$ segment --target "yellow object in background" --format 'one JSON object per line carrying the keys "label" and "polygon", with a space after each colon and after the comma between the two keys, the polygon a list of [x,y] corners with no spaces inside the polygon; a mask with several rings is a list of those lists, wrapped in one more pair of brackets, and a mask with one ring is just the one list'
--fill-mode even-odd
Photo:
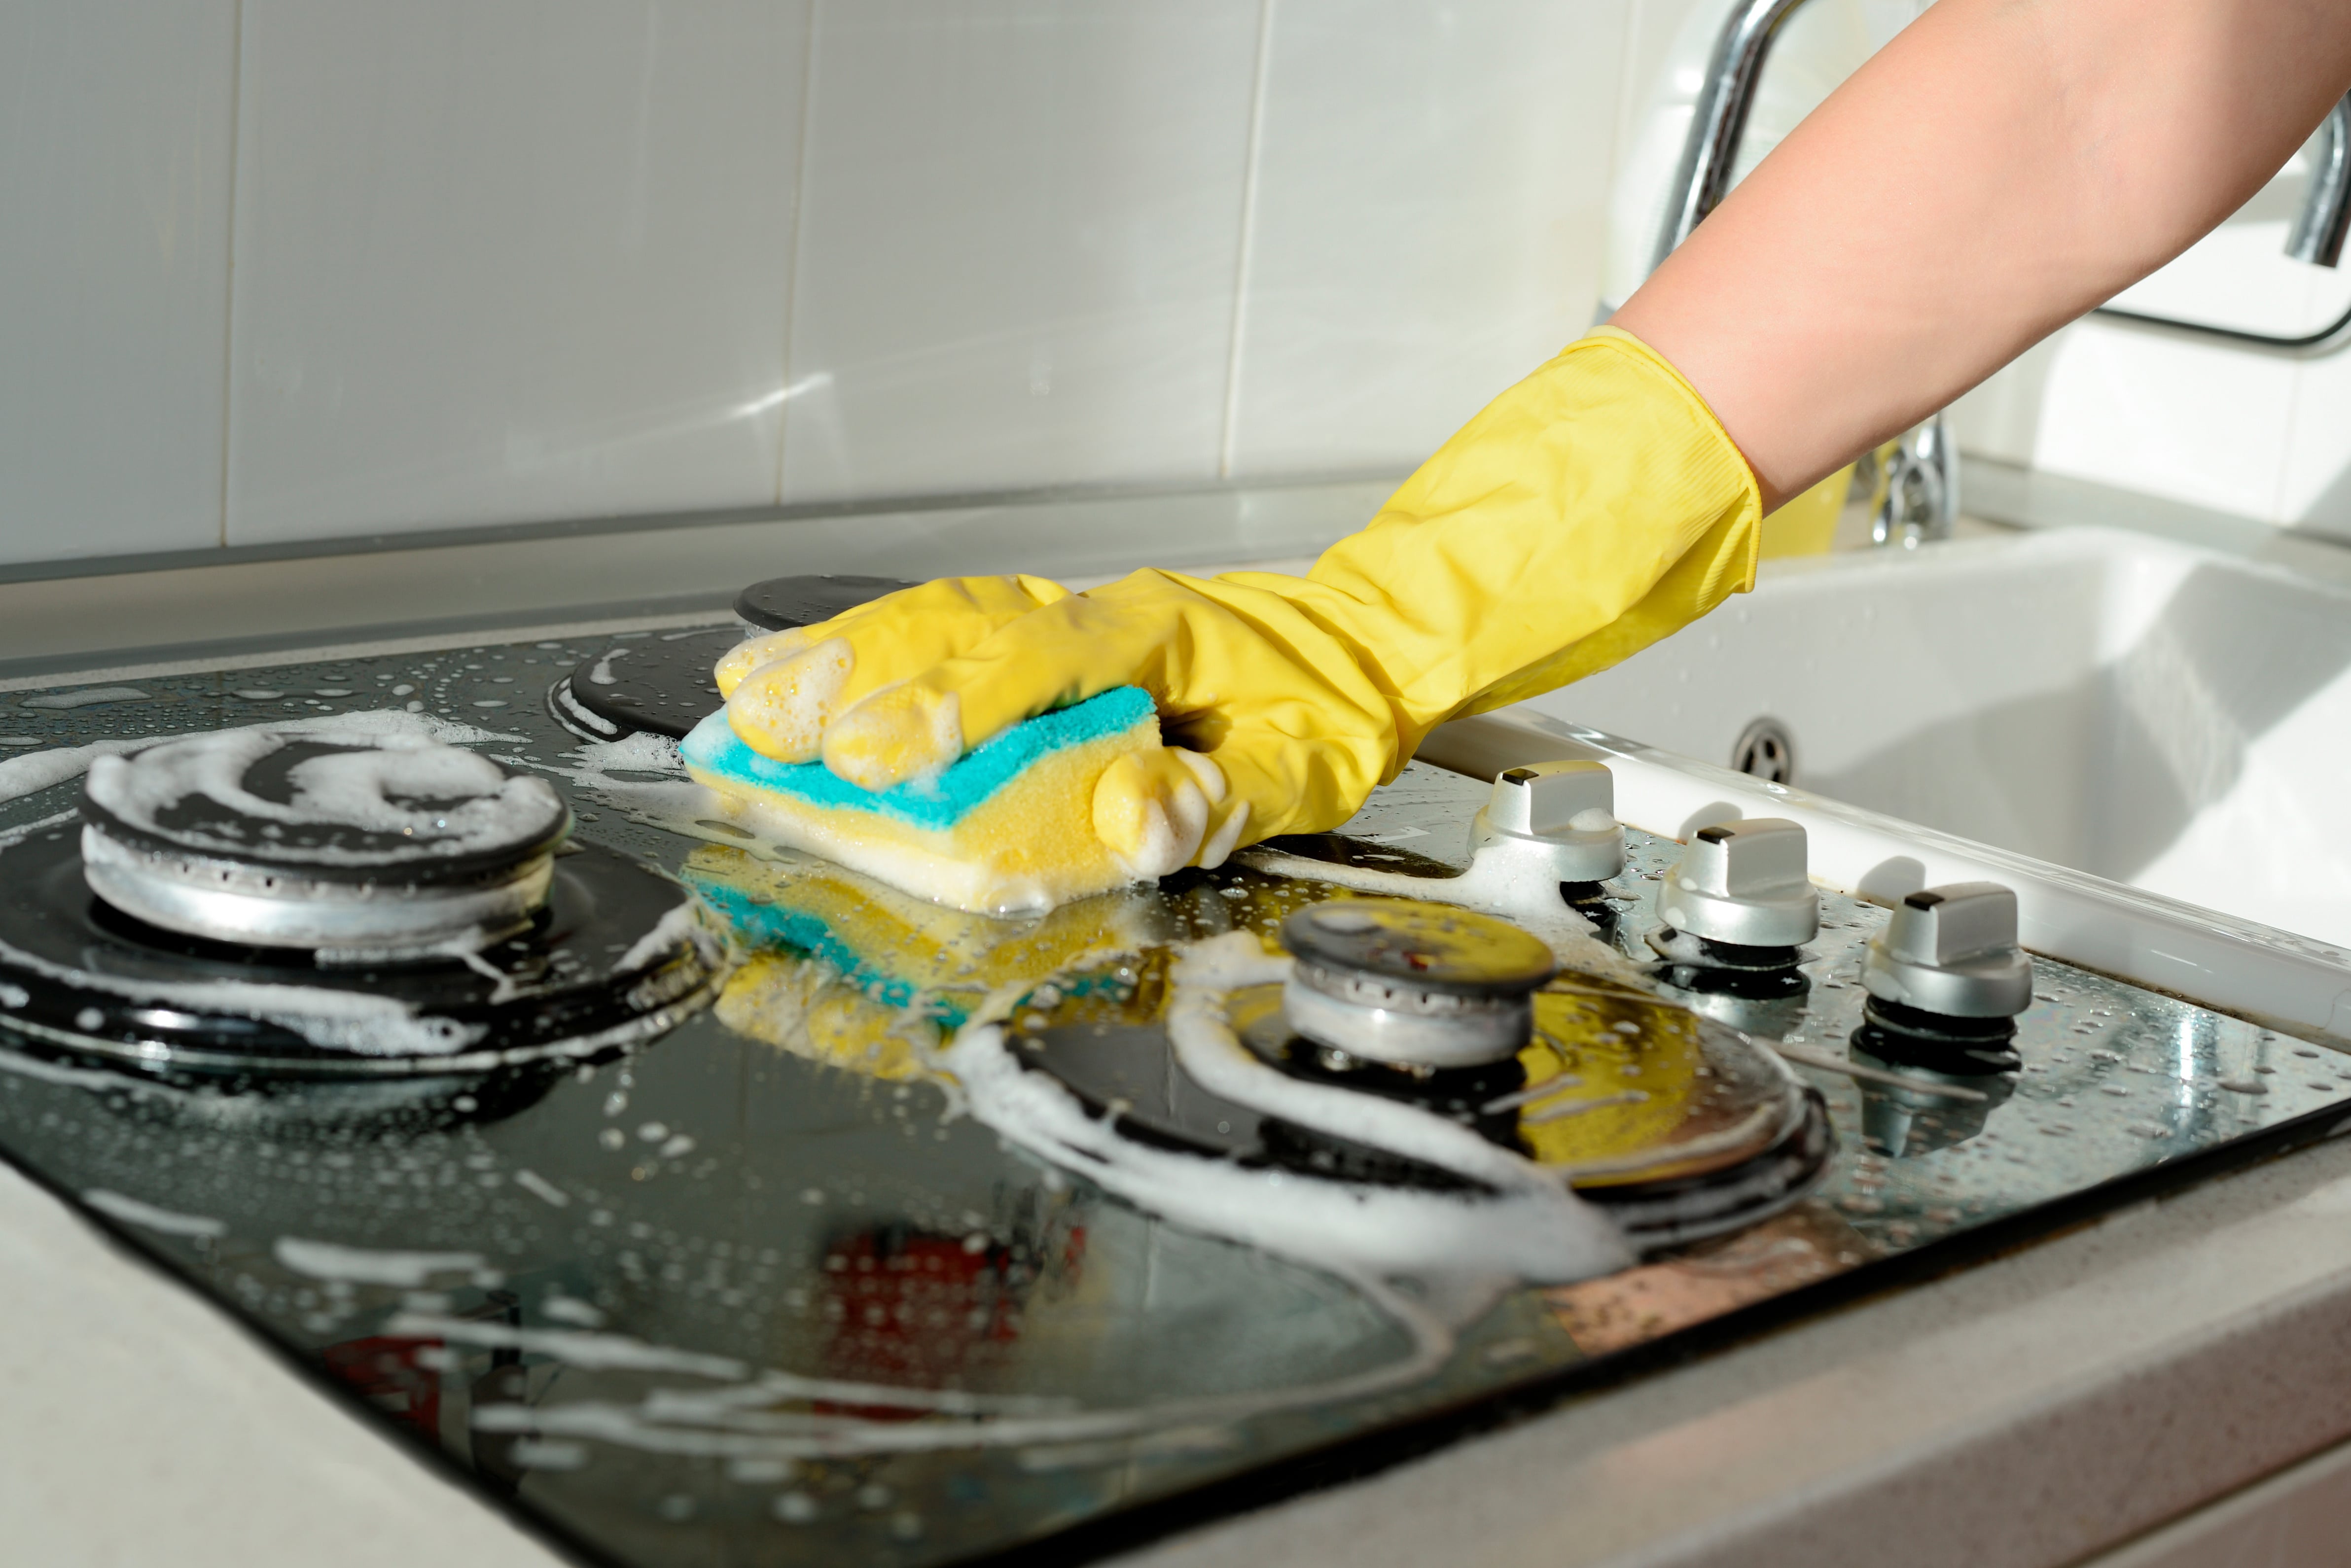
{"label": "yellow object in background", "polygon": [[1535,1158],[1544,1165],[1581,1167],[1669,1147],[1690,1117],[1689,1101],[1704,1061],[1697,1016],[1635,993],[1602,990],[1546,990],[1535,994],[1536,1036],[1518,1055],[1531,1086],[1556,1082],[1559,1092],[1530,1103],[1520,1113],[1520,1135]]}
{"label": "yellow object in background", "polygon": [[1849,464],[1798,495],[1790,499],[1762,519],[1759,557],[1764,559],[1824,554],[1833,548],[1838,524],[1851,490],[1855,469]]}

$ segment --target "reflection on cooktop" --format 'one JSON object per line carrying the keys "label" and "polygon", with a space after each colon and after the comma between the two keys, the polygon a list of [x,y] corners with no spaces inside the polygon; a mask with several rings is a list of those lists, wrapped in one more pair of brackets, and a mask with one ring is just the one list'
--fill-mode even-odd
{"label": "reflection on cooktop", "polygon": [[[1657,959],[1656,892],[1680,846],[1628,831],[1625,872],[1599,886],[1606,973],[1570,967],[1531,992],[1525,1039],[1457,1064],[1353,1057],[1283,1022],[1278,933],[1292,915],[1355,896],[1317,879],[1228,867],[1007,923],[939,910],[815,861],[758,857],[696,802],[655,734],[584,742],[544,710],[549,685],[627,638],[599,638],[142,680],[138,700],[15,711],[8,725],[50,743],[0,758],[0,857],[68,854],[81,783],[61,749],[364,711],[413,711],[478,731],[469,747],[565,794],[589,853],[692,889],[736,946],[716,1000],[606,1051],[327,1081],[106,1057],[62,1032],[10,1027],[24,1001],[0,991],[0,1148],[413,1439],[450,1458],[486,1492],[605,1561],[635,1564],[959,1562],[1063,1535],[1089,1551],[1213,1511],[1216,1484],[1353,1442],[1374,1463],[1381,1435],[1511,1390],[1573,1388],[1622,1354],[1843,1277],[1860,1291],[1917,1256],[2020,1239],[2198,1155],[2250,1158],[2318,1135],[2351,1092],[2351,1063],[2321,1047],[2043,960],[2015,1039],[2019,1070],[1963,1079],[1867,1051],[1859,969],[1886,911],[1828,894],[1799,977],[1760,999]],[[1087,1164],[1088,1127],[1157,1158],[1252,1180],[1253,1204],[1275,1215],[1301,1190],[1383,1181],[1445,1203],[1549,1171],[1558,1211],[1622,1249],[1604,1272],[1528,1282],[1509,1259],[1339,1255],[1221,1208],[1172,1206]],[[1484,785],[1416,765],[1338,834],[1290,846],[1301,856],[1439,878],[1464,865]],[[1006,1092],[1043,1084],[1086,1113],[1061,1141],[1009,1138],[950,1056],[990,1029],[1011,1064]],[[1185,1053],[1204,1039],[1280,1082],[1226,1076]],[[1322,1125],[1333,1096],[1378,1101],[1376,1116]],[[1207,950],[1240,964],[1212,984],[1184,966]]]}

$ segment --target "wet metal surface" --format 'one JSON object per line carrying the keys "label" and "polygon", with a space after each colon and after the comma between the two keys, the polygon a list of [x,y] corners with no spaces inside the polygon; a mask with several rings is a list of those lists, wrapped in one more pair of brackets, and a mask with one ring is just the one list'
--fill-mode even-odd
{"label": "wet metal surface", "polygon": [[[593,1064],[350,1085],[153,1079],[0,1035],[0,1149],[487,1490],[613,1562],[651,1565],[947,1562],[1002,1550],[1473,1399],[1605,1366],[1606,1357],[1834,1275],[1887,1265],[1921,1248],[2199,1154],[2314,1137],[2351,1112],[2351,1060],[2269,1030],[2044,961],[2011,1075],[1900,1087],[1803,1064],[1844,1061],[1861,1017],[1860,952],[1886,912],[1829,894],[1797,988],[1761,998],[1698,997],[1716,1019],[1782,1040],[1829,1105],[1841,1144],[1825,1185],[1800,1208],[1752,1230],[1578,1286],[1510,1292],[1471,1317],[1409,1381],[1379,1381],[1427,1349],[1377,1302],[1329,1275],[1158,1222],[1009,1151],[925,1070],[928,1052],[991,992],[1093,954],[1273,924],[1329,889],[1242,870],[1186,876],[1020,923],[981,922],[858,894],[852,878],[766,863],[634,820],[578,779],[582,756],[540,703],[548,684],[606,646],[586,640],[140,680],[76,706],[71,690],[0,695],[0,762],[68,746],[365,707],[416,707],[508,736],[484,749],[564,784],[586,839],[642,857],[713,889],[752,950],[715,1008],[633,1054]],[[1460,866],[1483,785],[1416,765],[1324,849],[1398,871]],[[1633,832],[1611,940],[1643,961],[1655,888],[1679,846]],[[51,818],[75,803],[69,779],[0,804],[0,829]]]}

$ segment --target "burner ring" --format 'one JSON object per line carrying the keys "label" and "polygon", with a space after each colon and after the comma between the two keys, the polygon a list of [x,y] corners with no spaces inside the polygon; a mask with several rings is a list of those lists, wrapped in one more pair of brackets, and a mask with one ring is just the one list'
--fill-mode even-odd
{"label": "burner ring", "polygon": [[480,949],[520,929],[547,898],[555,850],[571,826],[568,807],[546,781],[509,773],[486,757],[412,733],[328,738],[256,729],[195,736],[94,762],[85,784],[81,848],[89,889],[126,914],[179,934],[270,947],[344,951],[355,956]]}
{"label": "burner ring", "polygon": [[130,847],[92,820],[80,835],[85,878],[91,890],[118,909],[152,925],[187,935],[363,956],[450,947],[467,950],[487,945],[518,929],[546,899],[552,877],[553,852],[541,851],[511,869],[481,871],[464,880],[426,889],[308,877],[213,857]]}
{"label": "burner ring", "polygon": [[548,900],[521,930],[479,951],[379,962],[196,939],[145,924],[90,894],[78,852],[79,836],[64,825],[0,843],[0,1038],[164,1073],[268,1078],[384,1078],[486,1072],[532,1062],[587,1060],[660,1036],[714,1000],[732,964],[724,928],[694,894],[673,879],[603,846],[581,846],[555,862]]}

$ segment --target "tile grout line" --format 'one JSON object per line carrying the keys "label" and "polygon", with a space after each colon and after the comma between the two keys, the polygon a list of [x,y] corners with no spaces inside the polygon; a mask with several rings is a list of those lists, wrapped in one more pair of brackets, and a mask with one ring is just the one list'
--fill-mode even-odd
{"label": "tile grout line", "polygon": [[235,0],[232,17],[229,144],[224,306],[219,498],[216,534],[217,546],[225,549],[229,544],[230,470],[233,452],[233,424],[235,401],[234,351],[235,277],[237,257],[237,211],[242,158],[242,32],[244,0]]}
{"label": "tile grout line", "polygon": [[779,387],[781,397],[778,404],[774,504],[783,505],[786,452],[792,381],[792,360],[798,309],[798,285],[801,272],[800,237],[809,187],[809,168],[812,144],[815,66],[819,33],[818,19],[822,0],[810,0],[804,34],[799,144],[796,153],[791,214],[787,243]]}
{"label": "tile grout line", "polygon": [[1259,30],[1252,88],[1230,330],[1228,338],[1227,384],[1217,465],[1218,477],[1230,478],[1234,472],[1249,287],[1251,280],[1259,172],[1276,0],[1260,0]]}

